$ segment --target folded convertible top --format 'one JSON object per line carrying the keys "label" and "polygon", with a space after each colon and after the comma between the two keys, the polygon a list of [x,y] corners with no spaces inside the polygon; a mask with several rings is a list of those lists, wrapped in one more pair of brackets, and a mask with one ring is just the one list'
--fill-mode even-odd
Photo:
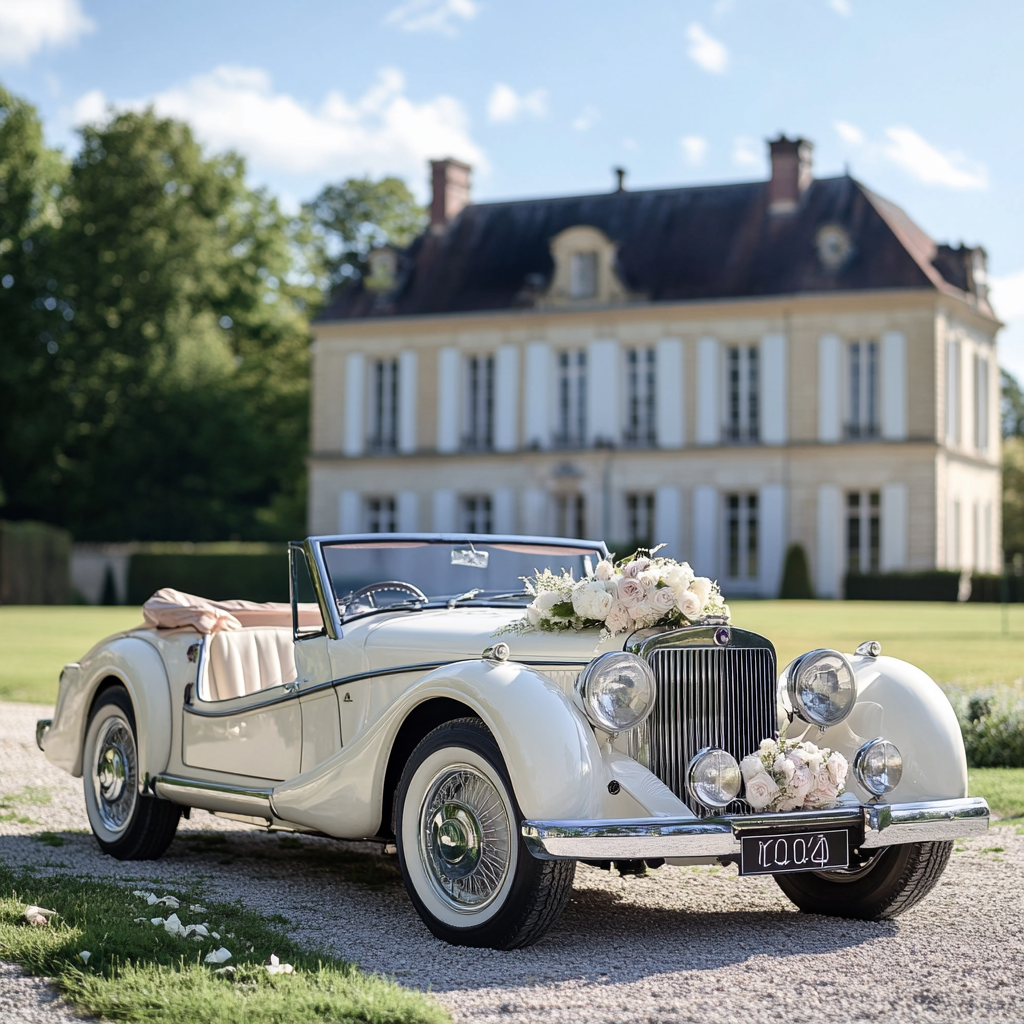
{"label": "folded convertible top", "polygon": [[[256,626],[292,627],[291,605],[283,603],[260,603],[242,600],[215,601],[184,593],[171,588],[163,588],[155,593],[142,607],[146,626],[159,629],[190,628],[204,634]],[[322,624],[319,606],[315,604],[299,604],[299,626],[314,627]]]}

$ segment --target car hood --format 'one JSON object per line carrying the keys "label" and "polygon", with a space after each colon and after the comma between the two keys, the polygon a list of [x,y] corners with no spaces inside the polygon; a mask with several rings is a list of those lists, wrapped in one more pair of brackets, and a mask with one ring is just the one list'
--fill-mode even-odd
{"label": "car hood", "polygon": [[521,636],[505,633],[495,636],[496,632],[523,617],[522,609],[459,608],[455,609],[435,609],[369,618],[366,622],[363,649],[365,662],[369,670],[413,664],[440,662],[479,658],[484,650],[500,641],[507,643],[511,652],[511,660],[555,665],[560,662],[583,663],[606,651],[621,650],[626,634],[600,641],[600,630],[548,632],[534,631]]}

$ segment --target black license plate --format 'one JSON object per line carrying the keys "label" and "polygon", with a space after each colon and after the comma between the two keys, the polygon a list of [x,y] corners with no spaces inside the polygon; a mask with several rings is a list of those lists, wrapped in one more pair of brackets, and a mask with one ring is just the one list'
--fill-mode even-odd
{"label": "black license plate", "polygon": [[767,835],[741,836],[740,875],[769,874],[822,870],[849,867],[849,834],[847,830],[825,831]]}

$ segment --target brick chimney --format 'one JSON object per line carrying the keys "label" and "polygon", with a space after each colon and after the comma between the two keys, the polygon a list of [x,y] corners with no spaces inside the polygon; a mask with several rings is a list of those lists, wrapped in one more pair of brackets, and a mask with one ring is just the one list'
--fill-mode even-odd
{"label": "brick chimney", "polygon": [[470,201],[470,178],[472,167],[453,158],[447,158],[430,162],[431,172],[432,197],[430,209],[430,222],[431,230],[436,232],[443,231],[446,226]]}
{"label": "brick chimney", "polygon": [[769,213],[788,213],[796,210],[803,193],[812,181],[812,163],[813,143],[800,138],[789,140],[783,133],[778,139],[769,141],[771,164],[771,178],[769,184]]}

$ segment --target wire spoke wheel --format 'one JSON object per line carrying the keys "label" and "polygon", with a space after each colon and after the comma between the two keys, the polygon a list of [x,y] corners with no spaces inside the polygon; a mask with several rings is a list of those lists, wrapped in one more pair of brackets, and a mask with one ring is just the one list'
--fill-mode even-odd
{"label": "wire spoke wheel", "polygon": [[477,911],[488,905],[500,891],[508,874],[512,859],[512,829],[501,796],[488,778],[468,764],[457,764],[442,770],[428,785],[420,816],[420,853],[431,883],[438,895],[455,911]]}
{"label": "wire spoke wheel", "polygon": [[122,717],[114,715],[104,722],[95,748],[97,755],[92,767],[92,784],[99,814],[104,826],[110,831],[116,833],[122,832],[130,821],[137,797],[138,768],[136,746],[131,727]]}

